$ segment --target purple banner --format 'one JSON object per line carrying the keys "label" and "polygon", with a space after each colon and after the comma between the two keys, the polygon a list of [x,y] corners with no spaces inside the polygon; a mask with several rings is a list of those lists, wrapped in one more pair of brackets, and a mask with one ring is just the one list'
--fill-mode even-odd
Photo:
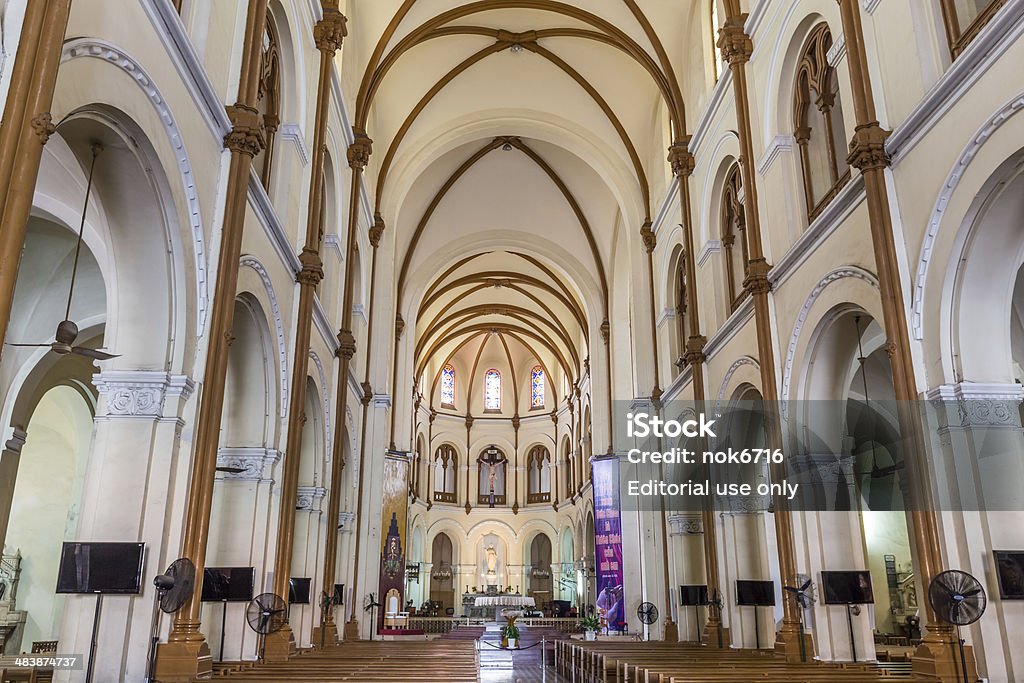
{"label": "purple banner", "polygon": [[598,596],[596,604],[599,614],[606,621],[609,630],[618,631],[625,629],[623,555],[622,544],[618,474],[619,464],[617,457],[592,460],[592,476],[594,500],[595,554]]}

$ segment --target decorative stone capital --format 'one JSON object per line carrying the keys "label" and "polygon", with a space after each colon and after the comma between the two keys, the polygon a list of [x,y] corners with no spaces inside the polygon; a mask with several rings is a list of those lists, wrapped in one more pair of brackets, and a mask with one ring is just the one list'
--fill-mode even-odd
{"label": "decorative stone capital", "polygon": [[359,385],[362,393],[361,402],[364,407],[369,405],[372,401],[374,395],[372,385],[368,382],[364,382]]}
{"label": "decorative stone capital", "polygon": [[321,487],[311,486],[298,486],[296,496],[296,510],[311,512],[316,511],[320,502],[326,493],[325,489]]}
{"label": "decorative stone capital", "polygon": [[339,344],[337,353],[339,357],[347,361],[351,361],[356,352],[356,340],[351,330],[341,329],[337,336]]}
{"label": "decorative stone capital", "polygon": [[[557,410],[553,409],[551,410],[550,416],[553,423],[553,424],[557,425],[559,420]],[[571,408],[570,406],[570,410],[571,412]]]}
{"label": "decorative stone capital", "polygon": [[281,459],[281,454],[278,450],[256,447],[223,447],[218,449],[217,460],[218,476],[227,481],[270,481],[272,468]]}
{"label": "decorative stone capital", "polygon": [[237,103],[226,108],[227,113],[232,125],[231,131],[225,135],[224,142],[225,148],[235,152],[246,154],[251,157],[257,156],[265,147],[264,127],[265,120],[256,109],[242,104]]}
{"label": "decorative stone capital", "polygon": [[380,213],[376,213],[374,222],[369,231],[369,240],[372,247],[376,249],[378,247],[386,228],[386,225]]}
{"label": "decorative stone capital", "polygon": [[516,431],[520,428],[521,420],[520,416],[517,414],[512,417],[511,424],[514,430]]}
{"label": "decorative stone capital", "polygon": [[338,531],[344,533],[350,533],[354,525],[356,518],[355,512],[341,511],[338,516],[337,525]]}
{"label": "decorative stone capital", "polygon": [[753,296],[766,294],[772,291],[772,287],[768,277],[771,267],[764,258],[749,261],[748,273],[743,283],[744,289]]}
{"label": "decorative stone capital", "polygon": [[186,400],[192,393],[194,386],[192,379],[186,376],[152,371],[107,371],[93,375],[93,383],[101,395],[106,398],[106,413],[103,417],[118,418],[141,418],[150,419],[163,417],[166,398],[171,397]]}
{"label": "decorative stone capital", "polygon": [[324,8],[323,17],[314,27],[313,34],[315,44],[318,49],[332,57],[340,49],[347,34],[347,18],[335,8]]}
{"label": "decorative stone capital", "polygon": [[703,534],[703,525],[701,517],[698,515],[672,514],[666,518],[670,528],[670,535],[676,536],[687,535],[696,535]]}
{"label": "decorative stone capital", "polygon": [[952,428],[1008,428],[1017,430],[1021,428],[1020,406],[1024,396],[1024,388],[1017,384],[1003,384],[962,382],[957,384],[941,385],[926,392],[926,396],[933,404],[937,411],[941,427]]}
{"label": "decorative stone capital", "polygon": [[470,415],[468,413],[465,417],[465,425],[467,429],[471,428],[474,422],[474,418]]}
{"label": "decorative stone capital", "polygon": [[364,132],[356,132],[354,140],[347,150],[347,157],[350,167],[361,172],[366,166],[372,153],[372,141]]}
{"label": "decorative stone capital", "polygon": [[30,122],[31,127],[34,133],[40,140],[41,144],[45,145],[48,141],[50,136],[56,132],[56,127],[52,121],[52,115],[48,112],[41,112],[32,118]]}
{"label": "decorative stone capital", "polygon": [[640,230],[640,233],[644,248],[647,254],[651,254],[657,246],[657,240],[656,235],[653,230],[651,221],[648,220],[644,222]]}
{"label": "decorative stone capital", "polygon": [[688,338],[686,345],[686,349],[683,355],[684,359],[690,366],[702,363],[706,360],[706,356],[703,350],[707,343],[707,337],[700,335],[695,335]]}
{"label": "decorative stone capital", "polygon": [[406,325],[404,319],[401,314],[397,314],[395,321],[395,332],[396,340],[400,340],[404,332]]}
{"label": "decorative stone capital", "polygon": [[749,61],[753,51],[753,45],[750,36],[745,32],[744,25],[748,15],[744,13],[726,21],[719,31],[719,37],[717,45],[721,51],[723,60],[731,65],[743,64]]}
{"label": "decorative stone capital", "polygon": [[324,274],[322,261],[317,251],[305,246],[299,256],[301,267],[295,278],[299,284],[315,287],[322,281]]}
{"label": "decorative stone capital", "polygon": [[891,165],[891,159],[885,148],[885,143],[891,132],[881,128],[879,122],[875,121],[857,127],[850,143],[850,150],[847,160],[850,165],[864,172],[869,169],[885,168]]}
{"label": "decorative stone capital", "polygon": [[610,335],[610,325],[609,321],[606,317],[602,322],[600,328],[600,333],[604,343],[607,345],[609,341]]}
{"label": "decorative stone capital", "polygon": [[669,147],[668,160],[671,166],[674,176],[681,178],[690,176],[695,168],[695,157],[689,150],[688,146],[691,138],[688,136],[682,140],[675,142]]}

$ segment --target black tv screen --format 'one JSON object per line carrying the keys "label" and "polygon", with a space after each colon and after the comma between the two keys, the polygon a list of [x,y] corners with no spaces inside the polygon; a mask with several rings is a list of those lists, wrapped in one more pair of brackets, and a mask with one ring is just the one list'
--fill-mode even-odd
{"label": "black tv screen", "polygon": [[706,585],[682,585],[679,587],[680,595],[680,606],[702,606],[708,604],[708,593]]}
{"label": "black tv screen", "polygon": [[744,580],[736,580],[737,601],[737,605],[744,606],[775,606],[775,600],[774,583],[770,581]]}
{"label": "black tv screen", "polygon": [[994,551],[1001,598],[1007,600],[1024,600],[1024,551]]}
{"label": "black tv screen", "polygon": [[62,548],[56,592],[68,594],[85,593],[118,594],[136,594],[140,592],[143,569],[145,543],[65,542]]}
{"label": "black tv screen", "polygon": [[822,583],[825,604],[835,605],[873,604],[874,600],[870,574],[867,570],[857,570],[855,571],[821,571]]}
{"label": "black tv screen", "polygon": [[251,600],[253,596],[254,574],[254,567],[209,567],[204,570],[201,600],[205,602],[246,602]]}
{"label": "black tv screen", "polygon": [[310,592],[311,578],[293,578],[289,579],[289,604],[309,604],[310,600]]}
{"label": "black tv screen", "polygon": [[334,593],[333,600],[335,605],[344,605],[345,584],[334,584]]}

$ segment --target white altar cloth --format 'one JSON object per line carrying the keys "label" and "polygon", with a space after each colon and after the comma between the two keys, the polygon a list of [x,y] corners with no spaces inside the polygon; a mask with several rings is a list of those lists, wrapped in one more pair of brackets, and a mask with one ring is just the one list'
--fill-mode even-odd
{"label": "white altar cloth", "polygon": [[476,597],[474,603],[475,607],[488,607],[492,606],[505,607],[535,607],[535,602],[534,598],[530,597],[506,595],[499,595],[497,596],[482,596]]}

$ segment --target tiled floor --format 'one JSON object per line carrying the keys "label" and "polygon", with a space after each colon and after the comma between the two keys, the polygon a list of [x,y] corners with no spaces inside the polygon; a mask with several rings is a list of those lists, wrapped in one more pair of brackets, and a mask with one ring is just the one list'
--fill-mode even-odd
{"label": "tiled floor", "polygon": [[564,679],[556,675],[549,661],[547,667],[546,678],[542,669],[541,646],[512,651],[500,649],[500,628],[497,624],[489,626],[479,645],[480,649],[480,659],[481,683],[564,683]]}

